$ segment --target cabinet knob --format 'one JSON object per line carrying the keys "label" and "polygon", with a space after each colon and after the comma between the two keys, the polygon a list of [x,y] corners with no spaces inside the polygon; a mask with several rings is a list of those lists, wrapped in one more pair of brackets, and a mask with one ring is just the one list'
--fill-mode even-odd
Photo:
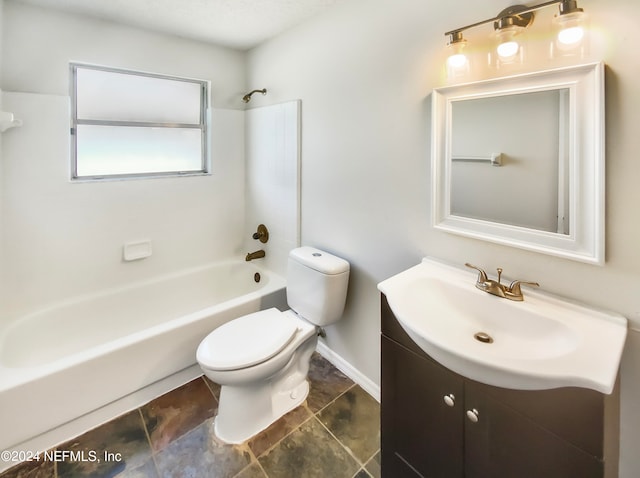
{"label": "cabinet knob", "polygon": [[443,397],[444,402],[447,406],[452,407],[455,405],[455,396],[452,394],[448,394]]}
{"label": "cabinet knob", "polygon": [[477,423],[479,419],[479,413],[477,409],[473,409],[471,410],[467,410],[466,414],[468,419],[472,422],[475,423]]}

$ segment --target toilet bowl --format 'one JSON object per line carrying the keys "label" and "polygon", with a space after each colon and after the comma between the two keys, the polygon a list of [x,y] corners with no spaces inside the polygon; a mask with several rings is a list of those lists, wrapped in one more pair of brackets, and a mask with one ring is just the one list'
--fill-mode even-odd
{"label": "toilet bowl", "polygon": [[273,308],[242,316],[219,327],[206,336],[197,349],[196,358],[206,376],[221,386],[218,413],[214,422],[214,432],[219,439],[228,443],[241,443],[263,430],[289,411],[303,403],[310,389],[307,380],[310,358],[317,344],[317,330],[322,325],[327,325],[340,319],[344,306],[350,264],[342,259],[314,248],[302,247],[290,252],[287,273],[287,299],[291,309],[283,312]]}
{"label": "toilet bowl", "polygon": [[[219,411],[214,423],[215,434],[223,441],[229,443],[240,443],[263,430],[280,417],[299,405],[305,400],[308,393],[307,375],[310,357],[317,344],[316,327],[300,318],[292,311],[281,312],[273,308],[244,316],[221,326],[204,339],[197,350],[197,359],[206,376],[220,385]],[[269,337],[278,336],[266,346],[263,339],[266,328],[260,324],[268,324],[271,328]]]}

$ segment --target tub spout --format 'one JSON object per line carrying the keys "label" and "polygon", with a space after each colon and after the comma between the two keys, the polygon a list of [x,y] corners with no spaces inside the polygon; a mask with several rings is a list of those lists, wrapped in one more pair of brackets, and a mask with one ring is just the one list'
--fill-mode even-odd
{"label": "tub spout", "polygon": [[265,251],[263,250],[257,250],[259,251],[252,252],[247,254],[245,258],[246,261],[250,261],[254,259],[260,258],[264,258],[265,256]]}

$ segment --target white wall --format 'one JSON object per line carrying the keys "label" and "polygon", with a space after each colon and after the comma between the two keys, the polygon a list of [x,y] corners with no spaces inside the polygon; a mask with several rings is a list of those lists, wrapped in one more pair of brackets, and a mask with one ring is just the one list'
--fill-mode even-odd
{"label": "white wall", "polygon": [[[2,139],[3,134],[0,134],[0,212],[2,209],[2,203],[3,171]],[[1,271],[3,270],[2,255],[0,253],[0,302],[2,299],[2,291],[4,290],[3,275]],[[0,33],[0,77],[1,79],[3,68],[3,50],[2,46],[3,42],[2,36]],[[4,4],[4,0],[0,0],[0,25],[3,25]],[[2,221],[0,218],[0,251],[2,250],[3,232]],[[0,111],[2,111],[2,94],[1,81],[0,84]]]}
{"label": "white wall", "polygon": [[[279,102],[293,98],[302,98],[302,243],[326,249],[349,260],[353,268],[345,319],[327,330],[328,345],[373,380],[379,381],[379,296],[376,283],[416,263],[427,254],[459,264],[470,261],[489,270],[502,266],[509,277],[540,281],[543,289],[624,314],[636,330],[640,330],[640,225],[634,205],[640,201],[637,124],[640,120],[640,91],[637,87],[640,59],[628,46],[640,43],[640,4],[637,0],[583,1],[579,3],[589,14],[602,59],[607,63],[607,262],[602,268],[438,232],[430,227],[429,155],[430,145],[430,91],[443,83],[444,31],[495,15],[509,4],[501,0],[449,2],[354,0],[336,6],[324,15],[249,52],[248,82],[269,87],[268,101]],[[640,458],[636,445],[640,439],[640,332],[631,331],[622,368],[622,423],[621,478],[640,476]]]}
{"label": "white wall", "polygon": [[1,80],[3,90],[8,91],[63,95],[69,94],[68,63],[72,61],[211,80],[214,108],[244,109],[241,99],[245,92],[245,54],[239,51],[173,36],[160,34],[113,23],[37,7],[10,0],[5,0],[3,31],[4,47],[3,51],[4,63]]}
{"label": "white wall", "polygon": [[[244,223],[244,113],[240,111],[245,79],[245,55],[241,52],[29,6],[7,0],[4,5],[2,91],[3,102],[25,125],[3,134],[1,205],[2,246],[0,250],[1,272],[6,284],[2,291],[0,318],[16,315],[52,302],[241,253]],[[208,176],[96,182],[69,182],[69,135],[68,64],[70,60],[193,77],[211,81],[213,102],[213,145],[212,174]],[[154,255],[140,262],[122,262],[123,243],[150,238]]]}
{"label": "white wall", "polygon": [[[4,0],[0,0],[0,25],[2,25],[3,20],[4,4]],[[0,76],[1,78],[2,66],[2,35],[0,35]]]}

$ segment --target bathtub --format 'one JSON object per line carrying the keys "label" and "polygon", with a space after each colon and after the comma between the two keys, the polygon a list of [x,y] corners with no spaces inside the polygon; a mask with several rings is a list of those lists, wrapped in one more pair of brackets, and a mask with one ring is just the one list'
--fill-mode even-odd
{"label": "bathtub", "polygon": [[10,321],[0,332],[0,450],[9,449],[58,426],[95,410],[195,364],[195,351],[200,341],[212,330],[233,318],[265,308],[285,306],[285,279],[241,258],[191,269],[152,280],[67,301]]}

